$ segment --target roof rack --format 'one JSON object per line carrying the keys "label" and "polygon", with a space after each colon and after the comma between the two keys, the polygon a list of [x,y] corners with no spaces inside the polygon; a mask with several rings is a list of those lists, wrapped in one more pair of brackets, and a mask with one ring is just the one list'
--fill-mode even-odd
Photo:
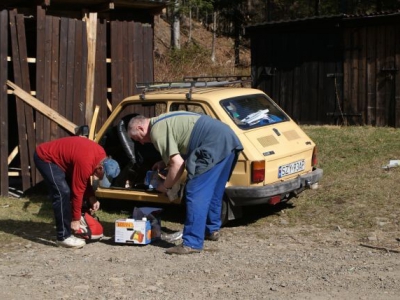
{"label": "roof rack", "polygon": [[190,90],[186,95],[187,99],[190,100],[193,88],[200,87],[214,87],[229,86],[239,84],[243,87],[245,83],[251,82],[251,76],[233,75],[229,76],[188,76],[183,78],[183,81],[179,82],[158,82],[136,83],[136,89],[142,89],[142,93],[139,97],[143,100],[145,100],[145,95],[147,91],[161,90],[166,89],[187,88]]}

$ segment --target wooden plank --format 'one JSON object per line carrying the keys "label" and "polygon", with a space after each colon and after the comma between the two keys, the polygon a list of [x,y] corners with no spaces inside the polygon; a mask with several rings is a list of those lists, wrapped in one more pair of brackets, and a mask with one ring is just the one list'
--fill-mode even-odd
{"label": "wooden plank", "polygon": [[397,72],[395,71],[396,67],[395,62],[395,39],[394,24],[390,24],[385,27],[385,32],[386,36],[385,43],[385,62],[383,66],[383,71],[385,78],[385,87],[386,91],[385,100],[385,124],[382,126],[390,126],[394,127],[395,125],[395,77]]}
{"label": "wooden plank", "polygon": [[[27,125],[25,121],[25,104],[21,101],[16,100],[17,115],[18,129],[18,138],[20,149],[19,148],[20,157],[22,181],[22,187],[24,191],[31,187],[29,164],[29,156],[27,140]],[[14,77],[15,81],[22,85],[22,73],[20,57],[20,48],[18,43],[17,18],[17,11],[14,9],[9,12],[10,24],[10,28],[12,51],[12,59],[13,63]]]}
{"label": "wooden plank", "polygon": [[319,57],[315,54],[314,59],[315,60],[310,62],[310,70],[309,77],[310,81],[308,86],[310,90],[310,98],[307,99],[306,104],[308,101],[308,113],[307,124],[312,124],[314,120],[318,119],[317,118],[318,112],[318,102],[319,104],[318,97],[318,91],[319,63],[315,58],[315,57]]}
{"label": "wooden plank", "polygon": [[[52,21],[51,24],[52,28],[51,47],[51,63],[50,61],[51,69],[50,73],[51,81],[49,82],[50,86],[50,107],[54,110],[60,113],[64,112],[62,105],[59,105],[59,101],[58,96],[59,92],[58,89],[59,67],[59,49],[60,27],[60,21],[59,17],[52,17]],[[62,131],[60,131],[57,123],[53,122],[51,124],[51,131],[50,133],[51,141],[60,137]]]}
{"label": "wooden plank", "polygon": [[146,78],[143,75],[143,41],[142,24],[137,22],[135,22],[134,27],[134,56],[136,75],[137,82],[144,82]]}
{"label": "wooden plank", "polygon": [[107,98],[107,25],[106,21],[100,21],[100,19],[97,23],[96,53],[96,67],[95,78],[94,101],[94,105],[98,106],[100,107],[99,114],[97,121],[96,128],[100,128],[101,124],[103,124],[106,120],[108,115]]}
{"label": "wooden plank", "polygon": [[[67,97],[66,98],[67,92],[67,85],[66,87],[67,79],[67,73],[68,67],[67,69],[68,49],[68,18],[60,18],[59,39],[59,52],[58,59],[59,63],[58,70],[59,71],[58,76],[58,112],[62,115],[66,117],[67,108],[70,104]],[[59,132],[59,137],[66,136],[66,133],[61,126]]]}
{"label": "wooden plank", "polygon": [[96,125],[97,119],[99,112],[99,107],[100,106],[96,105],[92,118],[89,129],[89,134],[88,138],[93,140],[95,136],[96,129]]}
{"label": "wooden plank", "polygon": [[129,44],[128,29],[130,21],[123,21],[120,28],[122,37],[121,42],[122,51],[121,62],[122,62],[120,68],[121,66],[122,82],[122,98],[121,100],[128,96],[129,96],[129,82],[132,78],[129,78],[129,60],[130,56],[129,51]]}
{"label": "wooden plank", "polygon": [[87,123],[92,119],[94,106],[94,90],[95,74],[96,52],[96,46],[97,24],[97,13],[89,13],[89,17],[86,20],[86,32],[88,55],[87,67],[86,88],[86,113],[85,117]]}
{"label": "wooden plank", "polygon": [[377,51],[376,47],[377,39],[377,31],[376,27],[367,27],[367,34],[367,60],[366,71],[367,77],[366,81],[367,81],[367,104],[366,125],[376,125],[376,65],[376,61]]}
{"label": "wooden plank", "polygon": [[[21,14],[17,14],[16,19],[17,29],[18,35],[19,55],[21,70],[21,83],[23,88],[27,91],[31,91],[30,81],[28,61],[28,57],[26,40],[25,27],[24,16]],[[29,181],[29,188],[33,182],[36,182],[36,168],[30,168],[34,165],[33,158],[33,154],[36,148],[34,112],[30,106],[25,105],[25,116],[28,152],[28,160],[30,172],[25,174],[33,181]]]}
{"label": "wooden plank", "polygon": [[[50,103],[51,95],[51,85],[49,84],[51,81],[51,66],[52,54],[51,50],[52,38],[52,16],[46,16],[45,21],[45,37],[44,60],[44,84],[45,82],[43,93],[43,103],[49,107],[51,107],[51,101]],[[51,141],[51,121],[45,117],[43,124],[43,137],[44,141]]]}
{"label": "wooden plank", "polygon": [[68,19],[68,26],[67,49],[67,54],[66,77],[66,86],[65,117],[70,120],[73,120],[73,107],[77,105],[78,101],[73,101],[74,97],[74,85],[75,63],[75,47],[76,39],[75,41],[76,31],[76,21],[73,19]]}
{"label": "wooden plank", "polygon": [[7,164],[10,165],[10,164],[18,154],[18,147],[17,145],[9,155],[8,157]]}
{"label": "wooden plank", "polygon": [[386,106],[385,99],[386,101],[385,75],[382,71],[382,67],[384,66],[385,60],[385,40],[386,36],[385,31],[385,26],[378,26],[377,29],[377,50],[376,71],[377,75],[376,86],[377,93],[376,110],[376,126],[384,126],[385,122],[385,112]]}
{"label": "wooden plank", "polygon": [[84,110],[83,99],[81,98],[82,90],[82,84],[83,80],[82,73],[82,64],[83,60],[82,55],[83,57],[82,48],[83,50],[82,30],[83,26],[82,22],[78,20],[74,20],[75,24],[75,51],[74,49],[75,56],[74,63],[75,61],[74,70],[74,76],[73,89],[74,91],[72,99],[75,99],[72,103],[73,108],[73,112],[72,121],[77,124],[84,125],[84,117],[83,108]]}
{"label": "wooden plank", "polygon": [[337,104],[335,111],[340,113],[342,116],[338,122],[343,123],[347,121],[343,118],[343,114],[348,107],[347,102],[348,104],[352,96],[351,92],[352,76],[351,68],[352,66],[352,50],[353,46],[352,37],[352,29],[347,27],[344,31],[344,56],[343,79],[343,97]]}
{"label": "wooden plank", "polygon": [[144,50],[143,48],[144,58],[143,56],[144,64],[144,71],[145,81],[149,81],[150,82],[154,81],[154,68],[153,61],[154,63],[153,56],[154,47],[153,43],[154,39],[153,38],[153,29],[151,25],[149,24],[144,24],[143,27],[143,44]]}
{"label": "wooden plank", "polygon": [[84,22],[80,20],[81,26],[82,24],[81,31],[82,29],[81,37],[82,41],[81,56],[82,61],[81,62],[81,67],[82,79],[80,83],[81,85],[81,90],[80,97],[82,106],[81,108],[80,121],[79,125],[84,125],[82,124],[89,125],[90,120],[86,120],[85,115],[86,117],[86,82],[87,74],[88,52],[88,43],[86,31],[86,26]]}
{"label": "wooden plank", "polygon": [[[45,70],[45,33],[46,19],[45,10],[41,6],[37,6],[37,32],[36,55],[36,95],[37,99],[44,99],[44,94],[45,82],[44,78]],[[44,119],[47,119],[40,113],[35,113],[36,119],[35,127],[36,135],[36,143],[40,144],[44,142]],[[37,183],[41,180],[39,171],[37,174],[36,183]]]}
{"label": "wooden plank", "polygon": [[23,101],[31,106],[55,122],[59,125],[63,127],[67,130],[72,134],[75,134],[78,126],[73,123],[48,106],[25,91],[11,81],[7,80],[7,85],[13,89],[13,93],[17,96]]}
{"label": "wooden plank", "polygon": [[122,82],[123,78],[122,77],[121,60],[123,52],[122,51],[122,46],[120,42],[122,38],[121,35],[121,21],[112,21],[111,24],[111,84],[112,92],[111,103],[113,107],[117,105],[123,98],[122,89]]}
{"label": "wooden plank", "polygon": [[[395,87],[394,94],[394,98],[395,104],[394,102],[395,110],[394,108],[395,113],[394,118],[395,116],[395,122],[394,126],[399,129],[400,125],[400,77],[399,70],[395,75],[394,83]],[[400,25],[396,24],[395,27],[395,67],[400,70]]]}
{"label": "wooden plank", "polygon": [[[359,32],[360,28],[352,29],[351,37],[352,41],[351,45],[350,64],[349,76],[350,84],[350,96],[345,104],[343,108],[345,113],[360,113],[356,110],[358,109],[359,95],[358,87],[359,73],[358,66],[359,68],[359,52],[360,48],[359,41]],[[347,117],[346,119],[346,123],[350,121]]]}
{"label": "wooden plank", "polygon": [[3,9],[0,13],[0,82],[5,84],[1,84],[0,95],[0,120],[3,122],[0,122],[0,196],[4,197],[8,196],[9,185],[8,170],[8,165],[7,161],[9,144],[8,141],[9,138],[8,133],[8,112],[7,87],[5,83],[7,79],[8,75],[7,61],[8,41],[8,11]]}
{"label": "wooden plank", "polygon": [[359,48],[358,71],[358,86],[357,90],[358,94],[358,104],[356,113],[362,113],[362,119],[353,118],[355,122],[359,122],[359,125],[365,125],[366,107],[367,100],[366,89],[367,91],[366,82],[367,75],[366,73],[367,69],[366,64],[367,66],[367,52],[366,31],[366,27],[361,27],[359,34],[359,44],[360,50]]}
{"label": "wooden plank", "polygon": [[134,21],[132,21],[128,23],[128,53],[129,61],[128,76],[129,80],[128,91],[129,95],[132,95],[136,93],[136,76],[135,72],[134,55],[135,48],[134,41]]}

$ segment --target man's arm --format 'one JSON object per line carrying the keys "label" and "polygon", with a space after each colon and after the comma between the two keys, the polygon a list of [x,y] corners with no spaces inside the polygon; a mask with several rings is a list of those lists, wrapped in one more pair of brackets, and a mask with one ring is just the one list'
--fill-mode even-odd
{"label": "man's arm", "polygon": [[166,193],[168,188],[169,190],[181,177],[183,173],[185,165],[184,161],[180,154],[176,154],[172,156],[171,155],[169,162],[167,175],[163,185],[160,186],[156,189],[162,192]]}

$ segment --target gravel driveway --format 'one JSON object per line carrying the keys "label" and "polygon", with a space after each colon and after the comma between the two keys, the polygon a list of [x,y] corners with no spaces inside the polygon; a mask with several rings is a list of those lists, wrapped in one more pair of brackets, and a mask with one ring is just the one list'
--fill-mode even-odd
{"label": "gravel driveway", "polygon": [[[206,241],[203,253],[184,256],[168,255],[163,252],[171,245],[163,241],[144,246],[130,245],[115,245],[111,236],[99,242],[89,244],[81,249],[74,250],[55,247],[53,241],[39,237],[47,234],[21,236],[18,241],[0,248],[0,299],[172,299],[176,300],[197,299],[383,299],[400,299],[400,253],[394,252],[399,246],[393,237],[379,237],[380,246],[386,238],[386,245],[394,251],[364,247],[353,232],[338,228],[327,231],[311,227],[291,227],[285,226],[248,224],[222,228],[221,240],[217,242]],[[371,240],[370,244],[379,242]]]}

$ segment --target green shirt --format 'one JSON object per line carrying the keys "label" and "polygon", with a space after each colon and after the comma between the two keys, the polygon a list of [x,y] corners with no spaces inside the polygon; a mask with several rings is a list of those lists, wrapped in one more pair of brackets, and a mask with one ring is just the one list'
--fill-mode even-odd
{"label": "green shirt", "polygon": [[[169,112],[150,119],[150,138],[155,147],[160,153],[165,164],[168,164],[170,157],[176,154],[180,154],[182,156],[186,154],[191,134],[195,123],[199,119],[200,115],[194,114],[187,112]],[[187,115],[182,113],[187,113]]]}

